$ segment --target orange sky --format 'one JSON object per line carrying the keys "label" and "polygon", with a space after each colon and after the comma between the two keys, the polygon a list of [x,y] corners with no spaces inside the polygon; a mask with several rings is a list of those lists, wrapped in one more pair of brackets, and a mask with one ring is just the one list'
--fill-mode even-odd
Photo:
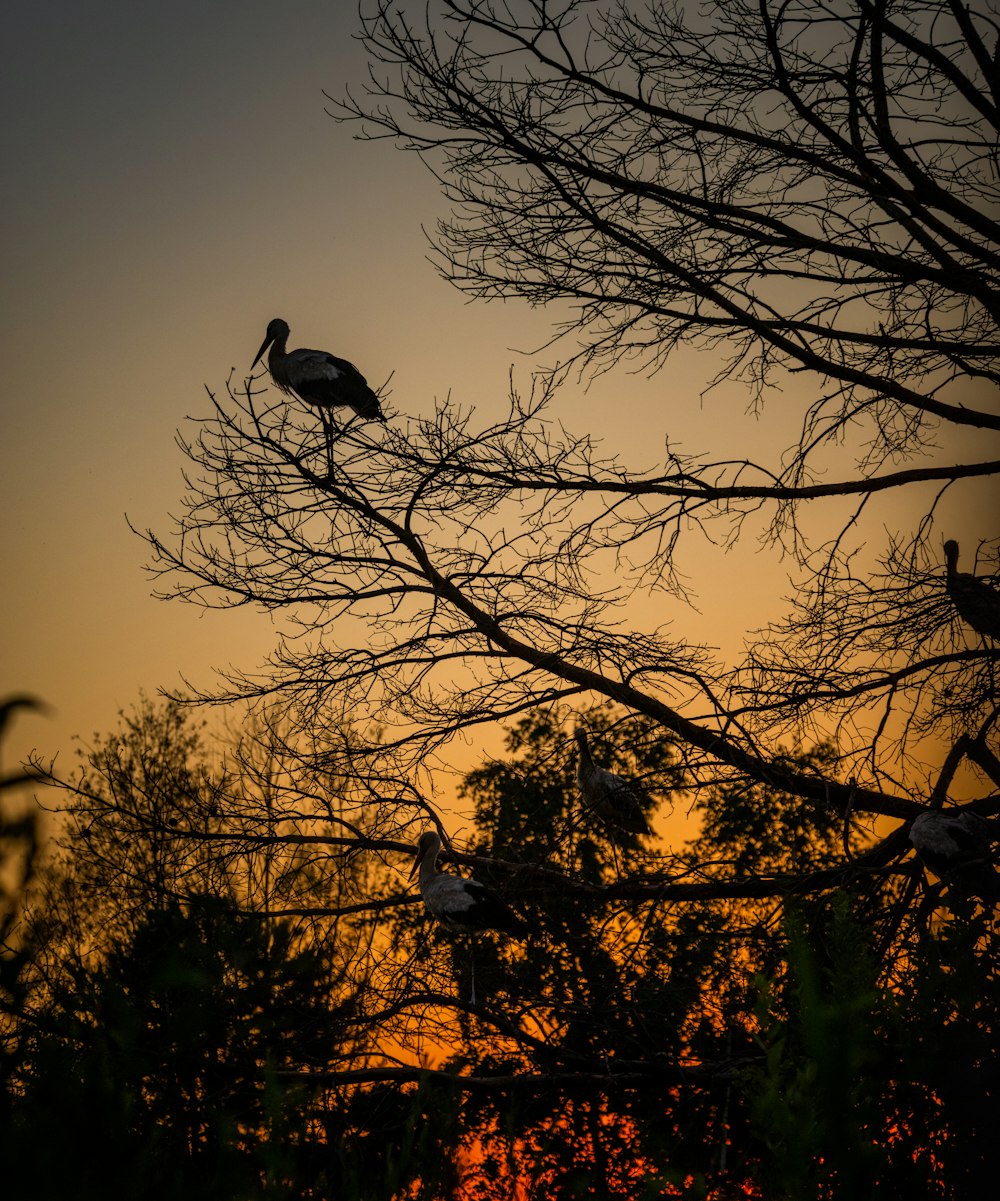
{"label": "orange sky", "polygon": [[[392,407],[424,414],[446,393],[491,417],[503,411],[511,363],[525,381],[535,358],[518,354],[546,340],[551,315],[516,305],[469,305],[428,265],[422,229],[444,211],[434,184],[417,159],[385,143],[363,144],[324,113],[324,97],[366,73],[353,7],[319,0],[225,3],[39,0],[7,9],[3,80],[4,215],[2,433],[4,657],[0,692],[31,691],[54,707],[54,718],[21,717],[5,753],[7,763],[34,746],[69,767],[70,736],[108,730],[142,688],[177,687],[182,676],[208,684],[211,664],[255,667],[274,637],[268,618],[246,611],[217,614],[151,600],[143,546],[124,521],[164,530],[181,494],[182,457],[172,438],[187,415],[206,412],[205,386],[222,392],[230,367],[246,371],[270,317],[281,315],[292,325],[291,345],[319,346],[353,360],[376,387],[393,371]],[[687,452],[749,453],[753,439],[791,438],[790,395],[782,395],[752,430],[740,417],[747,399],[734,389],[698,399],[717,365],[690,353],[652,380],[620,373],[562,393],[552,414],[573,430],[591,429],[639,466],[651,466],[666,437]],[[680,561],[698,594],[699,613],[662,597],[650,603],[650,622],[673,617],[679,634],[732,649],[789,591],[784,565],[750,541],[729,556],[692,538]],[[996,512],[980,499],[979,529],[964,529],[962,537],[996,534]],[[878,520],[909,527],[913,518],[886,501]],[[917,510],[929,491],[905,503]]]}

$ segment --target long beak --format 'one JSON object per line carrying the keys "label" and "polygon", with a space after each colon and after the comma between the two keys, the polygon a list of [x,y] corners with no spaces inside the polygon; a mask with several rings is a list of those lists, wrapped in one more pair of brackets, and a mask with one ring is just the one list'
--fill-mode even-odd
{"label": "long beak", "polygon": [[261,359],[264,353],[274,340],[273,337],[265,337],[265,338],[258,351],[256,356],[251,365],[251,372]]}
{"label": "long beak", "polygon": [[416,873],[425,855],[425,851],[421,850],[415,857],[408,879],[412,879]]}

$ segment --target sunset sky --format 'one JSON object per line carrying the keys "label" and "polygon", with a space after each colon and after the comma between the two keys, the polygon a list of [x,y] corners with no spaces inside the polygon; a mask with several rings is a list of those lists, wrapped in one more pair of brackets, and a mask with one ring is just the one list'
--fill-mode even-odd
{"label": "sunset sky", "polygon": [[[417,160],[385,142],[365,144],[326,114],[324,94],[362,83],[367,68],[353,6],[315,0],[228,3],[38,2],[7,8],[3,78],[3,333],[4,663],[0,691],[31,691],[52,706],[54,717],[22,717],[4,755],[7,763],[33,747],[69,766],[72,737],[112,729],[118,709],[187,677],[208,685],[213,665],[255,666],[275,637],[269,619],[249,611],[214,613],[151,599],[145,547],[125,522],[165,531],[181,494],[183,458],[173,439],[186,417],[207,412],[206,388],[222,392],[231,367],[242,379],[273,315],[292,325],[291,345],[322,347],[352,360],[376,387],[392,374],[392,407],[407,413],[427,412],[446,394],[488,416],[503,412],[510,366],[526,382],[533,367],[560,352],[529,353],[549,336],[552,315],[515,304],[469,304],[429,265],[423,229],[445,212],[434,181]],[[718,365],[688,354],[654,379],[622,373],[563,390],[552,414],[574,431],[589,428],[638,466],[652,466],[666,439],[690,452],[710,448],[714,456],[749,450],[744,396],[723,390],[702,401],[699,393]],[[670,601],[679,634],[732,649],[789,591],[785,567],[752,543],[731,555],[692,541],[681,564],[697,590],[698,612]],[[788,425],[784,397],[752,428],[764,440]],[[980,533],[995,533],[995,516],[985,514]],[[910,524],[890,503],[880,513]]]}
{"label": "sunset sky", "polygon": [[151,600],[143,546],[125,523],[164,528],[181,492],[182,456],[173,442],[178,426],[207,410],[205,387],[222,391],[231,366],[246,372],[271,316],[283,315],[293,328],[292,344],[320,346],[352,359],[376,386],[393,372],[394,406],[419,412],[450,389],[488,404],[503,401],[512,346],[537,340],[538,321],[523,312],[470,308],[427,264],[421,227],[438,212],[436,190],[419,163],[387,146],[362,145],[325,113],[323,90],[335,92],[366,73],[353,7],[322,2],[150,5],[101,0],[86,5],[43,2],[9,12],[3,86],[5,171],[3,439],[5,691],[29,690],[55,708],[54,720],[21,717],[6,756],[28,747],[63,749],[71,735],[107,730],[141,690],[178,685],[182,674],[208,683],[211,665],[255,661],[273,637],[268,619],[249,613],[215,615]]}

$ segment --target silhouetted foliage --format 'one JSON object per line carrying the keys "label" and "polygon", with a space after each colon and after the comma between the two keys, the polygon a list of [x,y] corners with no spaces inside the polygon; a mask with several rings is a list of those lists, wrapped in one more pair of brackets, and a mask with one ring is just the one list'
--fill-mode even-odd
{"label": "silhouetted foliage", "polygon": [[[4,1083],[8,1117],[1,1134],[8,1179],[37,1197],[174,1197],[318,1196],[336,1179],[336,1155],[296,1069],[353,1051],[354,982],[345,975],[334,928],[320,939],[311,924],[269,917],[275,893],[266,886],[267,867],[279,875],[271,842],[255,847],[253,813],[233,819],[233,775],[215,766],[187,710],[144,704],[113,734],[97,740],[72,778],[58,783],[67,800],[58,851],[45,864],[25,919],[31,953],[22,971],[24,1001],[12,1026],[19,1054]],[[238,786],[248,798],[256,780],[248,771]],[[60,1132],[60,1155],[48,1154],[53,1128]]]}
{"label": "silhouetted foliage", "polygon": [[[20,942],[24,932],[18,929],[24,895],[33,878],[39,842],[38,813],[30,811],[13,815],[6,809],[6,796],[15,789],[36,779],[35,773],[29,770],[0,774],[0,863],[4,869],[0,874],[0,1003],[5,1011],[19,1009],[22,998],[21,972],[31,950]],[[19,708],[38,709],[41,705],[33,698],[25,696],[8,698],[0,702],[0,744],[8,723]]]}
{"label": "silhouetted foliage", "polygon": [[[42,1015],[10,1136],[28,1170],[23,1184],[37,1196],[238,1198],[257,1191],[272,1175],[279,1183],[287,1172],[288,1141],[304,1135],[304,1108],[294,1085],[280,1083],[274,1072],[289,1062],[327,1054],[342,1034],[321,963],[308,951],[294,952],[288,930],[239,913],[228,902],[194,896],[183,908],[174,901],[139,916],[134,936],[87,973],[75,970],[69,991],[51,996]],[[24,1153],[45,1128],[59,1130],[60,1155],[45,1156],[39,1139],[34,1157]]]}
{"label": "silhouetted foliage", "polygon": [[[587,823],[565,755],[567,728],[548,711],[530,712],[509,731],[505,752],[467,773],[462,793],[476,820],[473,861],[534,928],[522,945],[496,935],[456,936],[428,918],[419,904],[388,904],[397,885],[383,873],[370,906],[345,905],[352,866],[333,856],[327,866],[341,886],[306,864],[298,895],[313,902],[294,917],[260,906],[252,836],[233,817],[234,800],[261,785],[261,774],[216,773],[180,711],[147,709],[97,745],[68,792],[67,850],[32,913],[27,1001],[15,1019],[17,1057],[6,1081],[3,1150],[39,1196],[239,1197],[251,1195],[500,1199],[519,1186],[529,1195],[678,1196],[849,1196],[877,1186],[915,1197],[950,1197],[985,1180],[995,1102],[996,993],[994,916],[967,893],[942,911],[940,889],[916,873],[883,875],[849,867],[868,853],[852,838],[844,865],[840,817],[765,788],[700,792],[701,833],[666,856],[637,845],[616,848],[602,825]],[[585,721],[604,760],[622,773],[659,783],[654,825],[686,792],[675,746],[651,723],[606,707],[566,716],[569,727]],[[184,871],[139,880],[127,865],[155,863],[177,782],[199,785],[220,809],[217,827],[183,827]],[[780,887],[718,895],[740,855],[739,878]],[[827,749],[794,755],[798,770],[823,770]],[[44,1155],[50,1122],[64,1132],[60,1157]],[[184,746],[187,774],[162,768]],[[94,922],[78,918],[84,884]],[[825,894],[811,895],[810,879],[825,872]],[[200,886],[223,878],[229,883],[217,897]],[[130,838],[116,843],[110,832],[127,820]],[[280,809],[289,799],[275,779],[272,801]],[[225,872],[208,850],[226,846]],[[467,999],[474,966],[478,1002]]]}
{"label": "silhouetted foliage", "polygon": [[[11,812],[10,795],[17,789],[36,780],[34,771],[22,771],[0,773],[0,1133],[11,1125],[12,1081],[16,1078],[24,1058],[23,1032],[21,1025],[28,989],[25,978],[36,952],[36,942],[24,919],[24,905],[35,876],[40,840],[39,812],[32,808]],[[9,723],[18,709],[38,710],[44,707],[35,698],[25,695],[7,697],[0,701],[0,750]]]}

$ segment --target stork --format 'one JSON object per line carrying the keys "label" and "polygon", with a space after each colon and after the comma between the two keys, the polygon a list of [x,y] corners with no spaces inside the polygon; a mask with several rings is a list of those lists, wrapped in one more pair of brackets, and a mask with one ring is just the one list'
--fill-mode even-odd
{"label": "stork", "polygon": [[427,911],[446,925],[472,932],[490,930],[502,932],[515,939],[524,939],[528,930],[526,923],[494,892],[479,882],[436,871],[436,861],[441,849],[441,839],[435,830],[423,832],[418,842],[416,857],[410,873],[410,878],[419,870],[419,889]]}
{"label": "stork", "polygon": [[290,328],[282,318],[274,318],[268,324],[265,338],[251,366],[251,372],[269,347],[268,370],[275,385],[286,394],[295,394],[324,413],[324,420],[329,409],[347,406],[365,420],[385,421],[378,396],[369,386],[359,370],[351,363],[326,352],[301,348],[288,352],[286,348]]}
{"label": "stork", "polygon": [[574,734],[579,748],[576,776],[581,800],[587,812],[592,813],[607,827],[612,836],[616,834],[649,835],[651,830],[644,812],[653,803],[645,789],[631,780],[596,765],[591,755],[586,731],[580,727]]}
{"label": "stork", "polygon": [[[442,845],[437,831],[429,830],[421,835],[410,877],[419,870],[419,889],[427,911],[448,927],[472,933],[488,930],[498,931],[516,939],[523,939],[529,931],[526,923],[506,905],[500,897],[481,883],[446,873],[437,873],[435,864]],[[475,966],[470,947],[471,1005],[476,1007]]]}
{"label": "stork", "polygon": [[934,809],[923,812],[914,820],[909,832],[909,839],[921,861],[946,884],[957,883],[981,897],[1000,898],[1000,879],[990,857],[991,834],[989,825],[983,817],[971,811],[950,812]]}
{"label": "stork", "polygon": [[970,573],[957,571],[959,548],[957,541],[947,540],[944,545],[947,566],[946,585],[949,597],[960,617],[979,634],[1000,641],[1000,592],[982,579]]}

